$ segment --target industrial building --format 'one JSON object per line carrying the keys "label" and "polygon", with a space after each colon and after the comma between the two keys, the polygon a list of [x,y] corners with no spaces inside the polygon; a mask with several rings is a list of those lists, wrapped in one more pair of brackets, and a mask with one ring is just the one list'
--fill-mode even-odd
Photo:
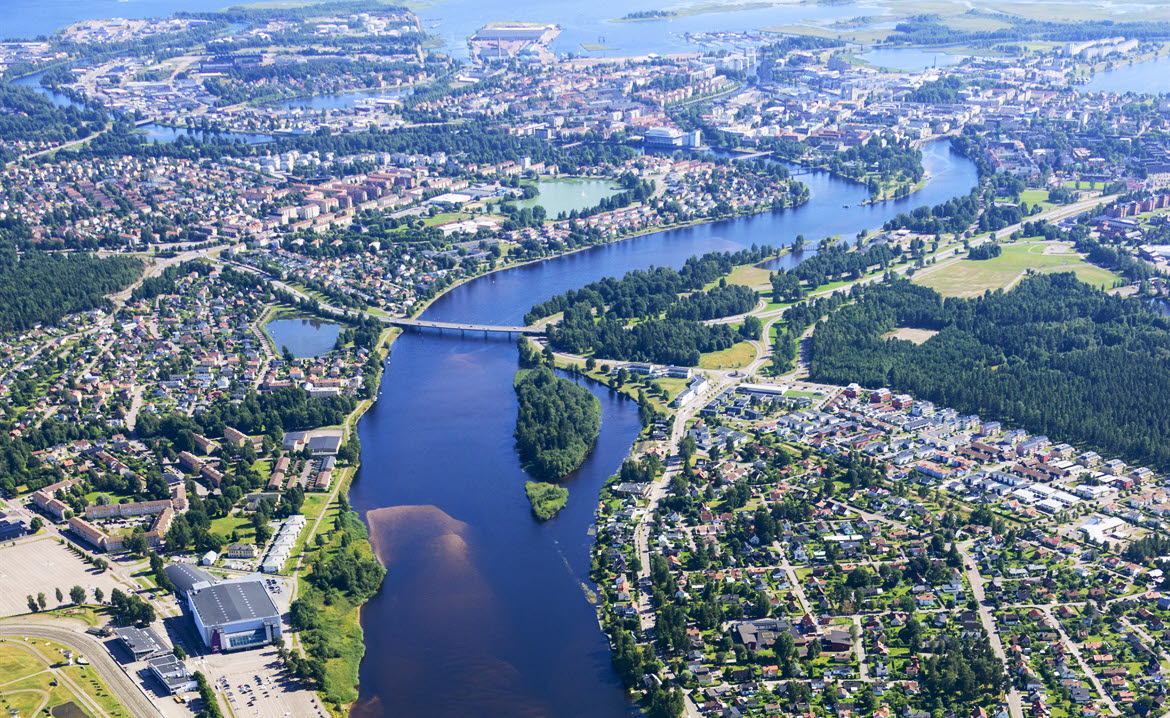
{"label": "industrial building", "polygon": [[167,575],[182,595],[205,646],[213,652],[227,652],[269,645],[282,635],[281,615],[265,586],[262,576],[254,575],[221,581],[217,581],[201,569],[183,564],[176,564],[166,568]]}
{"label": "industrial building", "polygon": [[133,656],[135,661],[152,658],[161,655],[168,654],[168,649],[160,637],[150,628],[142,629],[135,627],[116,628],[115,635]]}
{"label": "industrial building", "polygon": [[169,654],[149,659],[147,665],[150,671],[162,684],[170,694],[177,694],[197,690],[197,682],[184,663],[174,656]]}

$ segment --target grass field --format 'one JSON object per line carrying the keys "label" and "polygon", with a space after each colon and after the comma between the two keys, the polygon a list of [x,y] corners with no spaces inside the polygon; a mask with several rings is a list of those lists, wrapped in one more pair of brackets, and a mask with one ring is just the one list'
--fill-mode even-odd
{"label": "grass field", "polygon": [[751,363],[756,357],[756,348],[750,343],[742,340],[726,350],[701,354],[699,367],[706,369],[728,369],[741,368]]}
{"label": "grass field", "polygon": [[1043,210],[1047,210],[1057,206],[1049,201],[1049,191],[1040,189],[1031,189],[1021,192],[1020,198],[1022,202],[1026,203],[1030,206],[1037,205],[1041,206]]}
{"label": "grass field", "polygon": [[1010,288],[1029,270],[1047,273],[1072,270],[1080,280],[1101,288],[1111,288],[1119,277],[1115,273],[1088,263],[1065,244],[1044,242],[1025,242],[1005,245],[1001,256],[987,260],[961,260],[929,271],[916,274],[914,282],[934,289],[944,296],[963,297],[979,296],[989,289]]}
{"label": "grass field", "polygon": [[23,718],[47,713],[47,709],[72,701],[85,709],[88,714],[96,706],[112,718],[128,717],[129,713],[121,706],[97,675],[93,668],[88,666],[66,666],[65,647],[40,639],[32,640],[4,639],[0,641],[0,711]]}
{"label": "grass field", "polygon": [[[772,271],[751,265],[741,265],[732,270],[730,274],[726,276],[727,283],[745,286],[761,290],[771,288],[770,278]],[[718,285],[718,279],[708,284],[706,288],[710,288]]]}

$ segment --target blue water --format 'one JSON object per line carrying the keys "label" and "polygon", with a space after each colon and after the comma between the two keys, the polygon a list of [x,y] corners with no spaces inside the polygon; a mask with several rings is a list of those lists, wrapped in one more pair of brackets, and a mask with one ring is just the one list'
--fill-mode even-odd
{"label": "blue water", "polygon": [[3,21],[0,25],[0,37],[7,39],[26,38],[53,34],[78,21],[119,17],[134,19],[168,16],[178,11],[216,11],[235,4],[229,0],[0,0],[3,11]]}
{"label": "blue water", "polygon": [[1170,92],[1170,57],[1164,56],[1148,61],[1119,67],[1113,70],[1098,72],[1088,83],[1075,86],[1077,90],[1084,92],[1102,92],[1123,93],[1130,92],[1142,94],[1158,94]]}
{"label": "blue water", "polygon": [[269,322],[265,328],[273,340],[277,351],[283,352],[284,346],[297,358],[316,357],[327,353],[333,349],[341,328],[340,324],[304,318],[293,318],[291,319],[277,319]]}
{"label": "blue water", "polygon": [[[388,571],[383,589],[362,611],[368,655],[361,668],[361,699],[353,714],[359,718],[497,718],[528,717],[619,718],[630,712],[610,663],[607,643],[580,585],[588,580],[591,523],[599,485],[619,466],[638,430],[636,405],[593,386],[603,405],[602,434],[586,465],[565,484],[571,489],[568,508],[545,525],[532,520],[512,442],[516,408],[511,381],[517,366],[513,341],[432,333],[407,333],[394,342],[378,401],[359,424],[363,463],[349,497],[353,506],[367,517],[373,542]],[[811,241],[836,233],[851,238],[860,230],[878,226],[899,212],[967,193],[977,182],[975,167],[938,141],[923,152],[931,181],[907,200],[860,207],[866,189],[819,172],[800,177],[811,189],[811,202],[791,210],[655,233],[488,275],[459,286],[438,299],[422,316],[435,320],[516,325],[533,304],[598,279],[653,265],[679,266],[692,254],[764,244],[785,245],[802,233]],[[802,257],[783,257],[788,266]]]}

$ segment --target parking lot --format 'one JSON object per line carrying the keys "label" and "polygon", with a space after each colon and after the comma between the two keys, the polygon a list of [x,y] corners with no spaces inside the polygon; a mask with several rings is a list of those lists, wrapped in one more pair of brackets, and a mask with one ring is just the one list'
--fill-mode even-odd
{"label": "parking lot", "polygon": [[293,683],[281,665],[275,649],[269,648],[225,654],[208,654],[190,661],[192,670],[202,670],[212,682],[217,692],[226,698],[235,717],[285,718],[291,716],[298,718],[328,718],[314,693]]}
{"label": "parking lot", "polygon": [[113,588],[130,589],[118,583],[112,572],[98,573],[50,536],[42,536],[0,546],[0,616],[28,613],[27,596],[42,593],[46,596],[48,609],[59,606],[55,596],[55,589],[59,588],[67,595],[71,587],[78,585],[85,587],[88,593],[88,599],[92,601],[94,588],[101,588],[108,599]]}

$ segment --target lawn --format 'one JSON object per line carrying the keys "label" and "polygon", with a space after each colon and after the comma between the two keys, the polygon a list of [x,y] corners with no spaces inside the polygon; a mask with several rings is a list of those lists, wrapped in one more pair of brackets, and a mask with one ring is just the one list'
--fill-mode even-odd
{"label": "lawn", "polygon": [[1110,288],[1117,280],[1119,276],[1108,270],[1090,264],[1064,244],[1045,242],[1026,242],[1004,245],[1001,256],[987,260],[960,260],[927,272],[915,273],[914,282],[934,289],[944,296],[963,297],[981,296],[987,289],[1010,288],[1030,269],[1045,273],[1052,272],[1073,271],[1080,280],[1097,287]]}
{"label": "lawn", "polygon": [[[64,664],[64,648],[57,644],[39,639],[27,642],[15,639],[2,639],[0,643],[0,711],[16,711],[15,715],[32,716],[41,708],[47,709],[73,700],[88,711],[90,706],[96,703],[112,718],[119,718],[130,715],[116,700],[90,666],[51,667]],[[84,696],[79,696],[57,678],[60,671],[66,673],[83,692]]]}
{"label": "lawn", "polygon": [[669,400],[673,400],[682,390],[686,388],[690,380],[682,378],[662,377],[653,381],[667,391]]}
{"label": "lawn", "polygon": [[1048,190],[1038,189],[1031,189],[1021,192],[1020,197],[1021,202],[1027,203],[1029,206],[1038,205],[1044,210],[1049,210],[1057,205],[1049,201],[1049,194]]}
{"label": "lawn", "polygon": [[[770,277],[773,271],[753,265],[742,265],[734,268],[726,277],[726,283],[746,286],[761,290],[772,288]],[[708,284],[706,288],[710,288],[718,285],[719,279]]]}
{"label": "lawn", "polygon": [[699,367],[706,369],[732,369],[746,366],[756,359],[756,349],[750,342],[742,341],[725,350],[702,354],[700,358]]}
{"label": "lawn", "polygon": [[226,539],[230,536],[233,531],[238,531],[240,540],[245,543],[254,541],[254,532],[251,526],[251,520],[249,516],[241,512],[234,512],[225,517],[211,520],[210,532],[218,534]]}

